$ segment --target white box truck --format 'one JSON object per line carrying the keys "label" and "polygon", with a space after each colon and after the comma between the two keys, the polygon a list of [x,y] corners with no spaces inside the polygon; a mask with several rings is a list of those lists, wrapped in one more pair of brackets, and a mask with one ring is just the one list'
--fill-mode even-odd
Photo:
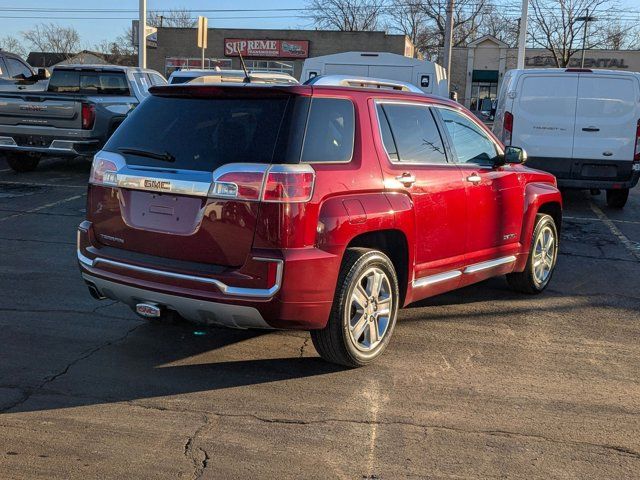
{"label": "white box truck", "polygon": [[499,93],[493,132],[507,145],[516,145],[524,148],[529,156],[526,165],[553,173],[557,178],[559,186],[567,188],[594,189],[606,189],[608,206],[619,209],[625,205],[630,188],[636,185],[640,176],[640,74],[620,71],[581,69],[527,69],[506,71]]}
{"label": "white box truck", "polygon": [[305,60],[300,81],[303,83],[319,75],[352,75],[356,77],[369,77],[406,82],[416,86],[426,93],[448,97],[446,69],[435,63],[384,52],[346,52],[310,58]]}

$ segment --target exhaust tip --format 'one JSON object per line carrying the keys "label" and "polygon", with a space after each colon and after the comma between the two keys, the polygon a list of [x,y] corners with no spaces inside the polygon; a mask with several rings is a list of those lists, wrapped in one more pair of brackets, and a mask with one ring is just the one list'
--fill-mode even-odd
{"label": "exhaust tip", "polygon": [[89,292],[92,297],[97,300],[103,300],[107,298],[106,296],[102,295],[98,289],[94,284],[90,282],[86,282]]}

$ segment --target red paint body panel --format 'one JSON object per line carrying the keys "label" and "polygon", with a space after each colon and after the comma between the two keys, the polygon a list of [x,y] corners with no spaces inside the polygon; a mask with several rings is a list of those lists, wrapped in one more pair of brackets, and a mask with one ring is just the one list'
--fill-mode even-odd
{"label": "red paint body panel", "polygon": [[[428,165],[403,165],[390,161],[382,143],[373,100],[388,99],[444,105],[466,113],[457,103],[436,97],[394,91],[298,86],[272,89],[270,94],[349,98],[354,104],[356,132],[352,160],[347,163],[313,163],[316,176],[312,199],[304,203],[272,203],[224,200],[153,193],[93,185],[89,186],[87,220],[79,234],[79,253],[90,259],[99,257],[142,267],[162,269],[155,258],[172,260],[163,270],[215,279],[234,287],[265,289],[273,282],[271,267],[259,258],[283,260],[282,287],[270,298],[238,298],[226,295],[216,287],[185,279],[170,279],[142,271],[133,271],[108,265],[80,266],[86,273],[121,284],[193,299],[254,307],[273,328],[323,329],[329,317],[344,251],[358,237],[371,232],[394,232],[406,241],[406,278],[399,278],[406,288],[404,305],[496,275],[524,270],[536,214],[545,204],[562,204],[553,176],[518,165],[488,168],[470,164]],[[514,255],[517,262],[425,286],[419,280],[484,261]],[[223,87],[180,88],[172,90],[185,97],[197,90],[197,96],[216,95],[231,96]],[[409,169],[417,181],[407,188],[395,178]],[[470,184],[464,179],[475,172],[483,178],[479,184]],[[490,138],[499,143],[485,126],[477,122]],[[260,95],[258,86],[246,95]]]}

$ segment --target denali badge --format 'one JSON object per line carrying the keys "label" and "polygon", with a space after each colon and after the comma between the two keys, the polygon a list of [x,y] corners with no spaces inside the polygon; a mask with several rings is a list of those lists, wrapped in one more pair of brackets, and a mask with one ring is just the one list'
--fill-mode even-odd
{"label": "denali badge", "polygon": [[148,303],[140,303],[136,305],[136,313],[144,317],[149,318],[156,318],[160,317],[161,313],[160,309],[157,305]]}
{"label": "denali badge", "polygon": [[144,187],[159,190],[171,190],[171,183],[168,181],[163,181],[149,180],[145,179],[144,182]]}

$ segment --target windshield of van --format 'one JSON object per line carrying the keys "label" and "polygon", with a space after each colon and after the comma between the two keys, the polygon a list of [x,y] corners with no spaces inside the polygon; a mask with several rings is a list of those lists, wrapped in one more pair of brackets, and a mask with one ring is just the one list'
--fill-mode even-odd
{"label": "windshield of van", "polygon": [[289,98],[285,97],[211,98],[184,98],[151,96],[134,110],[106,144],[105,150],[121,153],[129,164],[154,167],[211,171],[227,163],[272,163],[279,134],[282,128]]}

